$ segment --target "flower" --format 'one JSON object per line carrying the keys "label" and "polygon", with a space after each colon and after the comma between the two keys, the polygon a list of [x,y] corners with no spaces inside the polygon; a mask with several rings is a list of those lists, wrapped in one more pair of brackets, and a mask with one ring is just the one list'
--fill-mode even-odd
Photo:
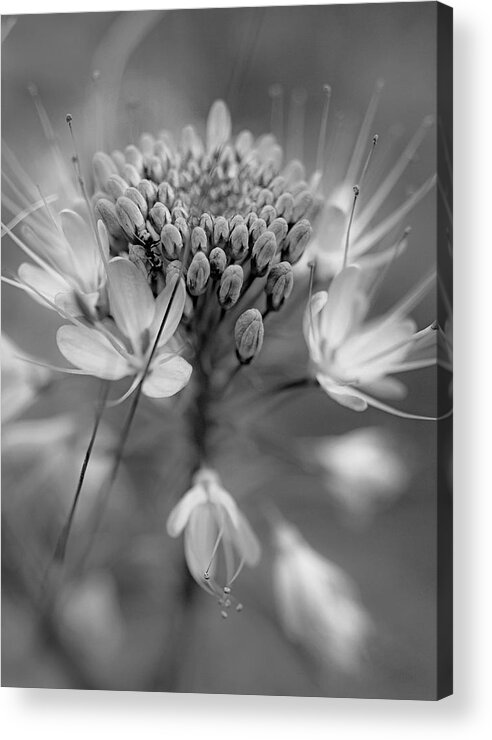
{"label": "flower", "polygon": [[384,315],[376,319],[367,320],[366,316],[370,305],[370,295],[366,285],[367,281],[363,271],[358,266],[350,265],[340,271],[332,281],[328,290],[315,293],[307,305],[304,321],[304,333],[317,381],[330,397],[342,405],[357,411],[365,411],[369,405],[397,415],[420,418],[395,409],[368,394],[373,392],[384,397],[402,397],[406,391],[404,384],[389,375],[434,365],[435,359],[411,359],[409,355],[434,345],[434,327],[433,323],[418,333],[415,322],[407,315],[433,279],[433,275],[428,277],[407,296]]}
{"label": "flower", "polygon": [[[260,556],[260,545],[248,522],[229,493],[222,486],[218,476],[212,469],[202,468],[195,475],[192,488],[185,494],[172,511],[167,522],[167,532],[172,537],[177,537],[184,531],[186,561],[191,574],[200,586],[219,599],[220,605],[224,607],[223,615],[227,616],[227,609],[231,604],[231,586],[238,576],[245,564],[252,567],[258,563]],[[223,587],[219,585],[219,570],[225,575]],[[220,553],[224,562],[218,562]]]}
{"label": "flower", "polygon": [[[16,208],[15,203],[6,195],[6,202],[15,215],[10,223],[2,226],[3,233],[7,233],[15,243],[32,261],[23,263],[18,268],[17,280],[5,280],[27,291],[35,300],[65,315],[80,316],[86,314],[102,317],[107,314],[107,300],[105,263],[109,258],[109,246],[102,223],[102,237],[96,234],[86,203],[75,195],[72,187],[67,186],[61,197],[65,199],[68,193],[70,207],[54,213],[49,204],[58,199],[56,195],[29,203],[29,198],[33,196],[36,188],[24,174],[14,192],[20,193],[29,205],[24,209]],[[8,161],[19,179],[20,166],[11,152],[7,151]],[[60,186],[64,186],[68,176],[62,171]],[[21,223],[21,238],[12,230]]]}
{"label": "flower", "polygon": [[333,665],[346,672],[352,672],[358,668],[371,630],[371,620],[358,598],[355,588],[346,574],[338,567],[313,549],[304,539],[296,528],[282,521],[276,523],[274,530],[274,543],[276,551],[273,567],[273,586],[280,620],[286,633],[291,640],[302,645],[317,659],[328,665]]}
{"label": "flower", "polygon": [[[403,221],[406,217],[435,186],[436,178],[433,174],[401,202],[390,211],[384,210],[387,202],[416,154],[433,122],[433,117],[427,116],[393,163],[385,172],[377,185],[366,189],[365,177],[369,163],[379,138],[372,129],[381,93],[384,86],[383,81],[378,81],[358,134],[354,137],[350,126],[346,124],[340,128],[336,160],[329,163],[324,174],[321,163],[317,163],[319,170],[315,174],[323,183],[323,187],[327,194],[318,210],[313,237],[305,254],[304,263],[316,261],[318,276],[323,278],[334,277],[343,266],[347,231],[351,231],[351,262],[370,269],[380,267],[404,251],[407,242],[401,241],[394,245],[374,251]],[[360,189],[360,201],[367,197],[358,208],[354,208],[354,185]],[[385,211],[384,216],[376,221],[381,210]],[[345,152],[350,152],[350,158],[346,158]]]}
{"label": "flower", "polygon": [[[132,389],[145,375],[142,390],[145,395],[156,398],[172,396],[181,390],[188,382],[192,369],[191,365],[176,353],[176,343],[173,338],[182,316],[185,300],[185,290],[181,280],[172,301],[177,276],[171,280],[155,300],[145,278],[136,266],[127,259],[116,257],[108,263],[109,297],[112,318],[92,325],[77,322],[59,327],[56,337],[60,352],[74,365],[88,374],[113,381],[129,376],[136,377]],[[147,372],[147,366],[160,328],[167,311],[168,315]]]}
{"label": "flower", "polygon": [[1,399],[2,421],[4,423],[18,416],[30,405],[34,402],[40,390],[50,383],[52,374],[49,369],[42,367],[32,358],[27,355],[6,335],[2,335],[1,340],[2,365],[1,369],[2,379],[2,394]]}
{"label": "flower", "polygon": [[318,439],[310,440],[306,448],[309,452],[309,457],[317,463],[323,472],[327,489],[336,500],[352,514],[367,516],[378,502],[391,501],[408,483],[409,472],[401,455],[399,455],[393,438],[388,431],[377,427],[365,427],[345,434],[329,436]]}

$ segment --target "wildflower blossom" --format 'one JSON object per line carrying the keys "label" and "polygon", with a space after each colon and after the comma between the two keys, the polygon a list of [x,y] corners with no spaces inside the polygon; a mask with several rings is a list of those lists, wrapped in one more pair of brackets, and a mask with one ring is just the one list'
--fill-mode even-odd
{"label": "wildflower blossom", "polygon": [[354,671],[359,667],[371,630],[371,619],[357,597],[355,588],[342,570],[310,547],[296,528],[282,521],[275,525],[274,533],[275,557],[273,567],[273,585],[280,619],[289,638],[306,648],[316,659],[320,660],[327,666],[333,666],[348,672]]}
{"label": "wildflower blossom", "polygon": [[[260,547],[256,537],[246,519],[231,496],[222,486],[216,473],[208,468],[202,468],[196,473],[192,487],[183,497],[173,509],[167,521],[167,531],[171,537],[178,537],[184,530],[186,561],[190,572],[199,585],[219,599],[219,603],[224,607],[223,615],[227,616],[227,609],[231,604],[231,587],[245,564],[251,567],[256,565],[260,556]],[[222,569],[225,577],[222,585],[219,585],[219,573]]]}
{"label": "wildflower blossom", "polygon": [[169,308],[177,276],[155,299],[147,282],[137,267],[128,260],[119,257],[112,260],[107,267],[110,284],[110,308],[113,319],[90,327],[81,323],[61,326],[57,332],[57,344],[62,354],[77,367],[89,374],[102,378],[114,380],[134,375],[136,383],[142,380],[159,331],[167,311],[168,315],[142,386],[143,393],[151,397],[168,397],[180,391],[189,380],[192,368],[190,364],[176,352],[175,345],[171,341],[181,319],[185,300],[185,290],[183,284],[179,284],[172,304]]}
{"label": "wildflower blossom", "polygon": [[329,396],[342,405],[357,411],[364,411],[369,405],[403,416],[407,415],[372,397],[371,393],[390,398],[405,395],[405,385],[390,375],[435,364],[435,358],[413,359],[417,351],[434,345],[434,327],[433,323],[418,333],[415,322],[407,316],[409,312],[428,286],[431,276],[383,316],[375,319],[367,319],[370,302],[370,295],[363,271],[355,265],[350,265],[339,272],[326,291],[320,291],[313,295],[306,310],[304,321],[304,333],[317,381]]}
{"label": "wildflower blossom", "polygon": [[360,516],[367,516],[379,502],[390,501],[399,494],[408,482],[409,473],[402,456],[397,453],[397,447],[389,432],[377,427],[366,427],[340,435],[335,435],[311,440],[305,446],[306,453],[322,470],[326,488],[339,504],[351,513]]}

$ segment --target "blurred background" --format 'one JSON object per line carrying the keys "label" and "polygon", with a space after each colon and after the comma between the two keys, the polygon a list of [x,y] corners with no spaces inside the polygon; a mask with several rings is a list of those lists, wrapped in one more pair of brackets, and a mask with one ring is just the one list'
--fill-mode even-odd
{"label": "blurred background", "polygon": [[[241,574],[240,588],[245,613],[223,622],[213,601],[197,590],[191,609],[176,612],[182,580],[181,543],[167,540],[164,521],[181,490],[176,469],[187,464],[178,421],[162,403],[142,402],[110,504],[83,569],[69,566],[53,616],[38,607],[37,589],[71,499],[91,427],[98,382],[71,377],[49,381],[40,398],[4,430],[3,497],[4,544],[2,685],[252,694],[432,698],[436,688],[436,530],[437,430],[432,423],[400,420],[369,409],[362,416],[340,407],[314,389],[256,417],[255,445],[225,434],[215,464],[228,490],[239,499],[265,549],[259,568]],[[195,124],[202,130],[211,102],[222,96],[231,108],[234,132],[247,127],[259,135],[271,126],[270,86],[281,83],[288,110],[290,93],[307,95],[302,156],[310,172],[315,162],[323,83],[332,85],[331,123],[343,114],[343,126],[358,128],[378,79],[385,81],[374,130],[398,152],[428,114],[436,115],[436,19],[434,2],[401,4],[26,16],[17,18],[2,46],[2,136],[34,181],[48,194],[58,186],[48,166],[48,148],[27,86],[36,85],[68,162],[71,152],[64,116],[71,112],[84,170],[88,173],[94,149],[123,147],[142,132]],[[315,549],[350,576],[376,628],[361,669],[353,673],[315,664],[301,646],[294,646],[283,636],[275,609],[268,530],[256,503],[269,496]],[[344,498],[344,490],[314,465],[299,466],[293,450],[305,449],[311,439],[347,433],[374,426],[390,439],[400,473],[386,495],[375,495],[361,507]],[[53,337],[61,319],[35,306],[26,296],[6,285],[2,292],[2,330],[28,354],[63,365]],[[379,294],[378,310],[386,309],[435,263],[436,204],[432,193],[411,214],[411,242]],[[283,373],[295,379],[306,366],[306,354],[299,313],[286,328],[276,316],[257,373],[283,365]],[[87,540],[94,498],[107,467],[123,411],[109,411],[74,536],[74,565]],[[436,170],[436,132],[432,130],[386,206],[388,211]],[[417,413],[435,414],[435,376],[429,369],[410,375],[407,408]],[[13,243],[2,240],[3,274],[11,274],[22,260]],[[435,317],[435,296],[430,294],[414,312],[420,327]],[[173,645],[176,619],[187,638]],[[284,142],[289,147],[287,115]]]}

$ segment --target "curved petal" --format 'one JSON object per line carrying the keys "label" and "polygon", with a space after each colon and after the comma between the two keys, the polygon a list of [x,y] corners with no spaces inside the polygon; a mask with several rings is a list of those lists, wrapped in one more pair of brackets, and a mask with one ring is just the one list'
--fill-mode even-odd
{"label": "curved petal", "polygon": [[129,340],[137,353],[141,353],[143,349],[142,344],[142,334],[150,327],[154,314],[155,302],[150,288],[145,278],[135,265],[127,259],[116,257],[109,262],[108,267],[110,304],[112,313],[119,328]]}
{"label": "curved petal", "polygon": [[183,530],[187,524],[192,511],[198,505],[206,502],[206,495],[202,486],[194,486],[185,494],[172,510],[167,520],[166,528],[169,535],[174,538],[178,536]]}
{"label": "curved petal", "polygon": [[368,405],[367,401],[360,396],[357,392],[348,387],[335,385],[331,380],[319,375],[318,374],[317,379],[321,386],[333,400],[341,405],[358,412],[367,410]]}
{"label": "curved petal", "polygon": [[74,211],[66,209],[60,212],[61,225],[63,232],[72,250],[77,269],[77,273],[88,284],[96,279],[96,268],[98,256],[97,247],[94,234],[89,223]]}
{"label": "curved petal", "polygon": [[28,263],[22,263],[18,269],[18,276],[21,281],[27,285],[35,288],[40,293],[54,303],[57,293],[72,292],[70,285],[61,277],[57,278],[54,273],[48,273],[39,266]]}
{"label": "curved petal", "polygon": [[320,348],[320,343],[321,339],[319,331],[319,315],[326,304],[328,297],[327,291],[321,291],[314,294],[311,299],[306,308],[303,321],[303,331],[305,339],[307,345],[312,359],[316,364],[320,362],[322,354]]}
{"label": "curved petal", "polygon": [[159,398],[168,397],[176,394],[188,383],[192,370],[192,366],[184,359],[178,355],[166,354],[161,355],[152,362],[151,367],[144,381],[142,389],[144,394],[152,398]]}
{"label": "curved petal", "polygon": [[96,330],[81,326],[63,325],[57,330],[56,339],[59,350],[67,360],[87,373],[105,379],[116,380],[132,374],[132,370],[124,359],[112,345],[106,337]]}
{"label": "curved petal", "polygon": [[[159,340],[159,346],[164,346],[171,338],[174,334],[180,322],[182,317],[186,299],[185,281],[181,280],[177,288]],[[175,282],[170,281],[157,297],[155,301],[155,309],[150,332],[152,338],[156,337],[167,310],[174,290]]]}
{"label": "curved petal", "polygon": [[323,338],[332,349],[339,347],[349,333],[360,314],[359,309],[361,295],[359,282],[361,271],[356,265],[349,265],[336,275],[329,287],[327,299],[321,319],[320,330]]}
{"label": "curved petal", "polygon": [[186,562],[191,573],[199,585],[210,591],[210,587],[204,576],[205,570],[209,568],[210,577],[214,578],[215,568],[215,563],[211,561],[215,543],[219,529],[217,521],[211,507],[207,504],[200,504],[192,509],[186,528],[184,541]]}
{"label": "curved petal", "polygon": [[237,529],[237,536],[235,542],[237,548],[246,564],[252,567],[256,566],[260,559],[261,555],[261,548],[258,540],[245,516],[240,513],[239,525]]}

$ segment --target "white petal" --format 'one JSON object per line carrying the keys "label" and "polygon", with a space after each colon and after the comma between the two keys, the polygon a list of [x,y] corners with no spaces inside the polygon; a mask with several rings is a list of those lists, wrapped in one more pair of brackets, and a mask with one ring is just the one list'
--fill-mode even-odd
{"label": "white petal", "polygon": [[314,294],[309,302],[304,315],[303,326],[304,336],[313,362],[318,363],[321,359],[320,343],[321,339],[319,331],[319,315],[326,304],[328,296],[327,291],[321,291]]}
{"label": "white petal", "polygon": [[[61,292],[71,292],[71,287],[61,276],[58,278],[53,274],[47,272],[40,267],[29,263],[22,263],[18,269],[18,275],[20,280],[24,283],[35,288],[40,293],[54,303],[57,294]],[[40,298],[36,299],[41,302]]]}
{"label": "white petal", "polygon": [[113,380],[119,379],[131,374],[132,370],[124,358],[119,354],[106,337],[96,330],[80,326],[64,325],[58,329],[56,339],[60,351],[69,362],[88,373],[97,377]]}
{"label": "white petal", "polygon": [[192,370],[192,366],[184,359],[178,355],[166,354],[162,354],[152,362],[151,367],[143,383],[143,393],[149,397],[156,398],[168,397],[177,393],[188,383]]}
{"label": "white petal", "polygon": [[237,532],[237,540],[235,543],[237,548],[244,559],[246,564],[252,567],[256,566],[259,561],[261,554],[261,548],[257,538],[244,515],[240,514],[239,526]]}
{"label": "white petal", "polygon": [[77,273],[83,280],[88,281],[95,278],[96,264],[96,260],[98,256],[96,243],[94,234],[89,223],[74,211],[68,210],[62,210],[60,215],[63,232],[72,250],[77,268]]}
{"label": "white petal", "polygon": [[111,310],[117,325],[124,335],[129,338],[136,352],[139,353],[143,351],[142,342],[142,333],[150,327],[154,314],[155,302],[150,288],[145,278],[136,266],[129,260],[117,257],[110,261],[108,265],[109,291]]}
{"label": "white petal", "polygon": [[206,135],[207,141],[207,148],[209,152],[214,152],[222,147],[230,139],[231,133],[231,119],[229,111],[225,102],[221,100],[216,100],[212,106],[207,121],[207,131]]}
{"label": "white petal", "polygon": [[327,342],[330,348],[337,348],[344,340],[354,325],[355,320],[359,318],[359,312],[361,296],[359,283],[361,270],[356,266],[352,265],[343,269],[333,280],[329,287],[328,294],[321,321],[321,331],[323,339]]}
{"label": "white petal", "polygon": [[369,404],[355,391],[348,387],[335,385],[331,379],[327,381],[323,376],[319,375],[318,374],[317,379],[321,386],[328,394],[331,398],[341,405],[356,411],[365,411]]}
{"label": "white petal", "polygon": [[168,534],[174,538],[178,536],[182,532],[188,521],[192,511],[198,505],[206,502],[206,495],[202,486],[194,486],[185,494],[172,510],[168,518],[166,526]]}
{"label": "white petal", "polygon": [[[159,347],[167,344],[175,332],[182,317],[186,299],[186,293],[184,281],[180,280],[175,292],[171,307],[166,319],[165,325],[159,339]],[[163,320],[173,293],[175,283],[171,281],[158,296],[155,301],[155,309],[150,331],[151,339],[155,338]]]}

